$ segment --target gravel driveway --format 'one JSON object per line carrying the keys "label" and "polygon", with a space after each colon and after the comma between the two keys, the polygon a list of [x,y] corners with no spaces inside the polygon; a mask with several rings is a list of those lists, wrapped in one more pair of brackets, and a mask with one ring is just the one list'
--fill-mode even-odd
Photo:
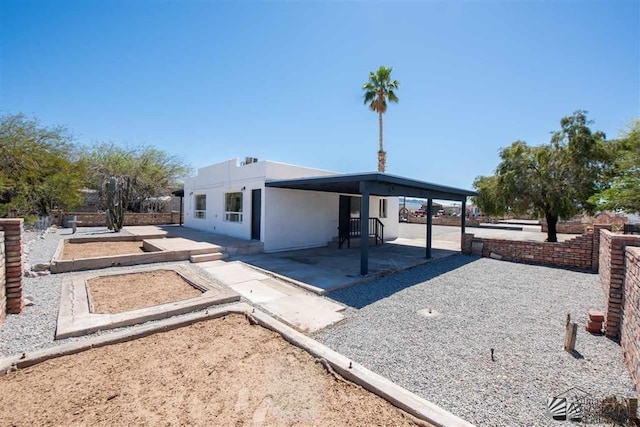
{"label": "gravel driveway", "polygon": [[[547,418],[544,413],[546,399],[575,386],[599,396],[611,394],[633,396],[633,384],[624,366],[620,346],[604,337],[589,335],[584,329],[588,309],[604,308],[604,297],[597,275],[544,267],[511,263],[484,258],[458,255],[354,287],[333,292],[327,296],[352,307],[346,321],[317,333],[314,337],[330,347],[425,398],[478,425],[487,426],[526,426],[564,425]],[[568,311],[579,325],[575,357],[562,349],[565,318]],[[491,360],[490,348],[495,348],[495,361]],[[425,308],[426,318],[416,313]]]}

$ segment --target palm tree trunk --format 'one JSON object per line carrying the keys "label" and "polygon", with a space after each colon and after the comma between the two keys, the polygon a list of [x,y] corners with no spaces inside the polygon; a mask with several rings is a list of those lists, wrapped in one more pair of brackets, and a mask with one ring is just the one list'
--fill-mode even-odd
{"label": "palm tree trunk", "polygon": [[382,112],[379,112],[379,151],[382,152],[384,151],[383,146],[383,117]]}
{"label": "palm tree trunk", "polygon": [[379,112],[379,140],[378,163],[378,172],[384,173],[386,169],[386,154],[383,148],[383,123],[382,112]]}

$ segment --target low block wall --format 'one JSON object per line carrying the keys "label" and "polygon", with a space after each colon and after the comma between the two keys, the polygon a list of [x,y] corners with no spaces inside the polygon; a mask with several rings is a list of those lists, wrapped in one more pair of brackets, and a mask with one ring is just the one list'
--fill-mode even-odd
{"label": "low block wall", "polygon": [[605,334],[612,338],[619,338],[621,330],[621,323],[623,316],[622,312],[624,299],[626,266],[625,265],[625,255],[627,247],[640,247],[640,236],[636,235],[631,235],[615,234],[608,230],[602,230],[600,235],[599,264],[599,273],[601,282],[606,298],[605,327]]}
{"label": "low block wall", "polygon": [[584,235],[578,236],[568,241],[555,243],[479,238],[472,234],[466,233],[463,239],[463,253],[472,253],[472,246],[482,247],[482,256],[486,257],[493,256],[504,260],[518,262],[561,267],[568,267],[589,270],[593,270],[593,231]]}
{"label": "low block wall", "polygon": [[6,300],[5,277],[5,259],[4,236],[4,232],[0,232],[0,324],[2,324],[6,316]]}
{"label": "low block wall", "polygon": [[[556,229],[557,233],[564,234],[584,234],[586,231],[589,224],[585,224],[581,222],[573,221],[569,222],[557,222]],[[545,221],[541,221],[541,231],[547,234],[548,230],[548,225]]]}
{"label": "low block wall", "polygon": [[21,313],[24,309],[23,278],[23,238],[24,226],[22,218],[6,218],[0,220],[0,231],[4,232],[4,245],[5,279],[2,283],[4,284],[6,301],[5,310],[7,314],[16,314]]}
{"label": "low block wall", "polygon": [[625,253],[625,271],[626,269],[624,284],[624,302],[622,310],[621,337],[620,343],[624,353],[625,358],[625,362],[630,372],[637,389],[640,384],[640,248],[634,247],[627,247]]}
{"label": "low block wall", "polygon": [[[171,212],[169,213],[125,213],[124,226],[151,225],[180,224],[180,212]],[[61,226],[66,226],[71,219],[75,216],[79,222],[78,227],[101,227],[106,226],[106,215],[103,213],[89,213],[75,212],[73,213],[66,213],[56,216],[55,221],[56,225]]]}
{"label": "low block wall", "polygon": [[[432,217],[432,225],[453,226],[461,227],[461,217],[443,216],[441,217]],[[411,215],[407,219],[409,223],[413,223],[426,224],[426,217],[418,217]],[[475,219],[466,219],[466,226],[478,226],[480,222]]]}

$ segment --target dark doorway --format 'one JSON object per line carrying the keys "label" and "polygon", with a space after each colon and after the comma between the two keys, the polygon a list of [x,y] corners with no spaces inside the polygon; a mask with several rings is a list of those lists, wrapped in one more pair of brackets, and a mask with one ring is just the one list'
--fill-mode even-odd
{"label": "dark doorway", "polygon": [[261,240],[261,189],[254,189],[252,191],[251,216],[252,220],[251,227],[251,239],[256,240]]}
{"label": "dark doorway", "polygon": [[350,222],[351,214],[351,196],[340,195],[339,200],[339,222],[338,226],[339,234],[339,239],[341,243],[344,239],[348,239],[349,235]]}

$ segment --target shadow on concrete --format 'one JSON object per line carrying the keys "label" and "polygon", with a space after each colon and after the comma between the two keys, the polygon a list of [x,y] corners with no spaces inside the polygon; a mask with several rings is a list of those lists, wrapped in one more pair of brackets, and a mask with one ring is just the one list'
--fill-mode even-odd
{"label": "shadow on concrete", "polygon": [[374,280],[379,277],[442,258],[455,255],[457,251],[438,249],[433,249],[432,254],[433,259],[429,260],[425,259],[425,248],[421,247],[389,243],[369,247],[369,274],[365,277],[360,276],[360,248],[345,248],[325,247],[236,257],[236,259],[252,265],[312,286],[317,289],[319,293],[325,293],[337,289],[355,285],[364,281]]}
{"label": "shadow on concrete", "polygon": [[395,293],[415,285],[432,279],[438,276],[449,272],[480,259],[479,257],[459,254],[442,259],[435,260],[427,264],[403,271],[382,277],[376,280],[366,282],[352,286],[348,288],[340,289],[326,294],[327,297],[353,308],[359,309],[390,296]]}

